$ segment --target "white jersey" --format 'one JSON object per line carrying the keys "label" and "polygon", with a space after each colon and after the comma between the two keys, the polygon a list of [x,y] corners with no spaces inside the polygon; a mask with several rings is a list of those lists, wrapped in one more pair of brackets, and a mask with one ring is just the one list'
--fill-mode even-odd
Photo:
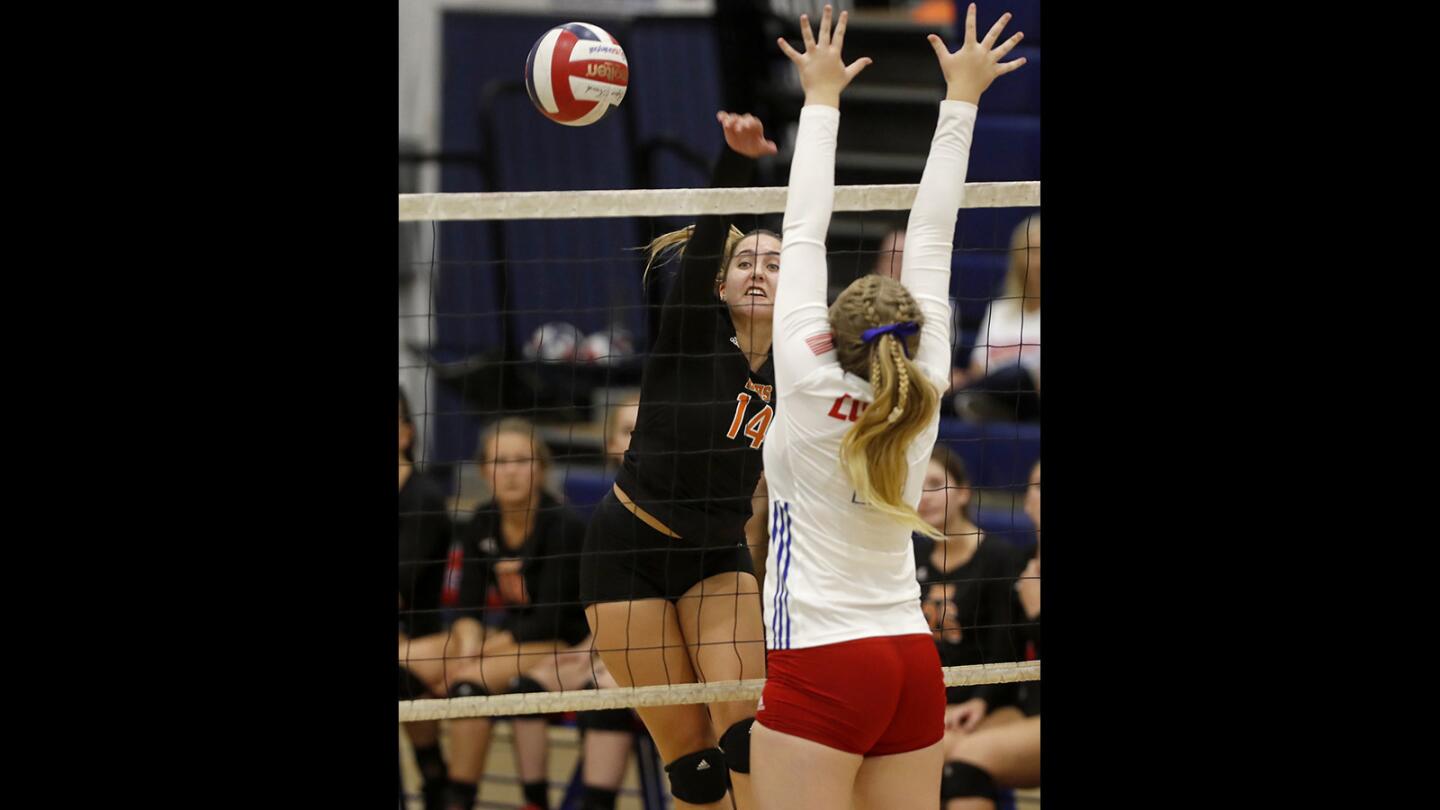
{"label": "white jersey", "polygon": [[[843,371],[837,361],[826,303],[825,238],[833,205],[835,147],[840,111],[816,104],[802,110],[789,183],[774,320],[774,355],[778,408],[763,449],[770,510],[769,548],[763,600],[768,649],[798,649],[870,637],[930,632],[921,609],[910,527],[859,502],[839,459],[842,438],[874,396],[869,381]],[[976,111],[975,105],[945,100],[909,223],[901,277],[926,319],[915,361],[941,391],[948,387],[950,371],[950,313],[948,295],[952,243]],[[908,451],[909,471],[903,498],[912,506],[918,506],[926,468],[938,431],[938,411]]]}

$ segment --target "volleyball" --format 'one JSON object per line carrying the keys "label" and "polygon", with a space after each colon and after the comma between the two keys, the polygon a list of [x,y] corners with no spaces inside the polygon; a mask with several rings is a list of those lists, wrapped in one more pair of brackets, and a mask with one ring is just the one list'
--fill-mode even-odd
{"label": "volleyball", "polygon": [[613,36],[599,27],[588,23],[572,22],[551,29],[538,39],[530,51],[526,63],[526,89],[536,108],[550,120],[569,126],[586,126],[601,120],[623,100],[628,84],[628,65],[624,51]]}
{"label": "volleyball", "polygon": [[[1040,401],[1038,375],[1040,301],[1040,2],[705,2],[726,14],[697,14],[698,0],[400,0],[397,547],[374,531],[356,555],[397,566],[399,778],[379,772],[404,808],[544,805],[562,792],[584,806],[654,810],[696,804],[787,810],[794,772],[829,806],[940,807],[970,798],[989,807],[1040,810]],[[868,781],[812,767],[809,750],[751,729],[800,729],[817,745],[887,757],[913,777]],[[1087,470],[1106,489],[1109,523],[1123,525],[1131,487],[1146,472]],[[642,615],[646,603],[684,598],[695,623]],[[914,21],[900,6],[946,5],[953,24]],[[346,508],[388,526],[390,499],[368,498]],[[969,734],[961,745],[931,743],[941,724]],[[692,667],[664,651],[711,644]],[[735,299],[756,284],[770,295],[752,310]],[[641,66],[641,83],[625,105],[630,57]],[[545,731],[543,718],[575,713],[584,721]],[[324,313],[345,297],[345,279],[335,275]],[[493,724],[530,717],[515,733],[492,734]],[[1113,616],[1106,628],[1133,635],[1127,616]],[[785,678],[815,687],[785,697]],[[794,250],[776,275],[780,238]],[[461,639],[474,649],[439,661]],[[884,677],[865,677],[879,655]]]}

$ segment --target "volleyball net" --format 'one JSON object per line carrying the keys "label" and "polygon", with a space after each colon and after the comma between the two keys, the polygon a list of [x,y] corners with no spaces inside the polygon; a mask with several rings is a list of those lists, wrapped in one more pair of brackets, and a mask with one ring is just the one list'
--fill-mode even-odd
{"label": "volleyball net", "polygon": [[[695,670],[703,669],[703,649],[762,662],[726,679],[678,674],[657,684],[622,688],[606,665],[654,647],[654,639],[601,650],[587,629],[578,584],[584,526],[611,487],[633,426],[641,374],[658,336],[661,304],[674,280],[673,265],[657,265],[646,279],[644,245],[705,215],[728,214],[741,232],[781,231],[785,187],[413,194],[399,195],[401,232],[422,230],[430,243],[425,256],[402,256],[402,268],[425,291],[400,310],[402,394],[408,399],[414,473],[439,500],[401,496],[401,722],[755,700],[763,688],[763,636],[660,640],[660,647],[688,646]],[[940,441],[964,462],[967,516],[987,538],[1021,549],[1034,544],[1034,528],[1021,507],[1027,478],[1039,454],[1039,426],[1022,402],[1039,392],[1009,388],[1002,370],[1031,347],[990,335],[995,303],[1039,294],[1024,283],[1032,261],[1038,276],[1039,182],[967,183],[956,232],[950,289],[956,389],[945,393]],[[837,186],[828,250],[831,298],[865,272],[899,274],[905,222],[917,185]],[[1020,612],[978,614],[958,592],[978,588],[1013,588],[1015,578],[960,576],[922,594],[937,640],[1013,635],[1028,623]],[[1039,681],[1039,660],[1026,660],[1024,643],[989,647],[944,670],[947,687]],[[733,427],[762,442],[765,426],[740,413]],[[715,453],[736,451],[717,446],[684,458],[685,465],[710,465]],[[460,681],[481,685],[480,694],[453,691]],[[526,431],[528,441],[507,444],[500,435]],[[980,391],[988,407],[977,409],[966,391]],[[734,402],[735,392],[716,389],[715,402]],[[698,354],[682,362],[713,363],[716,355]],[[510,503],[534,513],[518,521]],[[676,609],[699,611],[682,597]],[[727,598],[761,600],[755,592]],[[513,690],[522,675],[529,691]],[[618,682],[642,680],[624,672]]]}

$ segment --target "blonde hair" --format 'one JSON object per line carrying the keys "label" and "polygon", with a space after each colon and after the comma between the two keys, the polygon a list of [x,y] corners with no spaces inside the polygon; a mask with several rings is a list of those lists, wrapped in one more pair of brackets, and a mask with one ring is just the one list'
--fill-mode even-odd
{"label": "blonde hair", "polygon": [[885,276],[868,275],[854,281],[829,309],[838,359],[844,370],[869,379],[875,398],[841,440],[840,458],[859,500],[932,539],[942,536],[939,530],[927,523],[903,497],[908,475],[907,451],[938,409],[939,392],[910,357],[919,348],[919,331],[903,338],[889,332],[867,344],[862,338],[864,330],[908,320],[923,326],[924,319],[916,302],[901,283]]}
{"label": "blonde hair", "polygon": [[[641,285],[648,283],[651,268],[657,264],[657,259],[664,255],[659,264],[664,264],[683,252],[693,232],[694,226],[692,225],[658,236],[642,248],[647,253],[647,261]],[[768,235],[778,240],[781,236],[765,229],[759,229],[745,234],[732,224],[726,237],[723,252],[718,265],[716,277],[717,283],[723,279],[725,270],[738,247],[745,238],[760,235]]]}
{"label": "blonde hair", "polygon": [[1026,288],[1027,274],[1030,268],[1028,248],[1039,246],[1030,244],[1032,229],[1038,233],[1040,227],[1040,213],[1028,215],[1012,232],[1007,270],[1000,296],[1023,303]]}
{"label": "blonde hair", "polygon": [[539,433],[536,425],[528,420],[517,417],[505,417],[487,426],[481,433],[476,453],[476,460],[481,465],[489,463],[488,452],[491,442],[503,434],[512,434],[522,436],[530,441],[532,453],[531,460],[539,464],[540,489],[560,501],[560,496],[549,487],[547,476],[553,461],[549,448]]}

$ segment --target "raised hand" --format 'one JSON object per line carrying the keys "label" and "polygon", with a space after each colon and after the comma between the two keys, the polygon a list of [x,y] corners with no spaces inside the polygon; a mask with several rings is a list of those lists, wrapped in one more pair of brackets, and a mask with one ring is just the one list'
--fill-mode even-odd
{"label": "raised hand", "polygon": [[762,122],[752,114],[740,115],[719,110],[717,120],[721,123],[727,145],[734,151],[753,159],[766,155],[776,154],[779,150],[774,142],[765,138]]}
{"label": "raised hand", "polygon": [[867,57],[860,58],[848,66],[844,65],[841,54],[848,17],[848,12],[842,12],[837,23],[831,32],[832,10],[831,5],[825,5],[820,23],[818,40],[811,30],[808,15],[801,15],[800,22],[805,49],[804,54],[797,52],[783,37],[777,40],[781,50],[797,68],[802,87],[806,94],[805,105],[819,104],[838,108],[840,94],[857,75],[874,60]]}
{"label": "raised hand", "polygon": [[1021,58],[1003,63],[999,61],[1023,39],[1023,32],[1018,32],[996,48],[994,44],[1012,17],[1008,11],[998,20],[982,40],[976,38],[976,7],[973,3],[968,6],[965,33],[965,41],[959,51],[951,54],[940,37],[932,33],[928,39],[937,56],[947,84],[947,99],[977,103],[983,93],[997,77],[1013,71],[1025,64],[1026,58]]}

